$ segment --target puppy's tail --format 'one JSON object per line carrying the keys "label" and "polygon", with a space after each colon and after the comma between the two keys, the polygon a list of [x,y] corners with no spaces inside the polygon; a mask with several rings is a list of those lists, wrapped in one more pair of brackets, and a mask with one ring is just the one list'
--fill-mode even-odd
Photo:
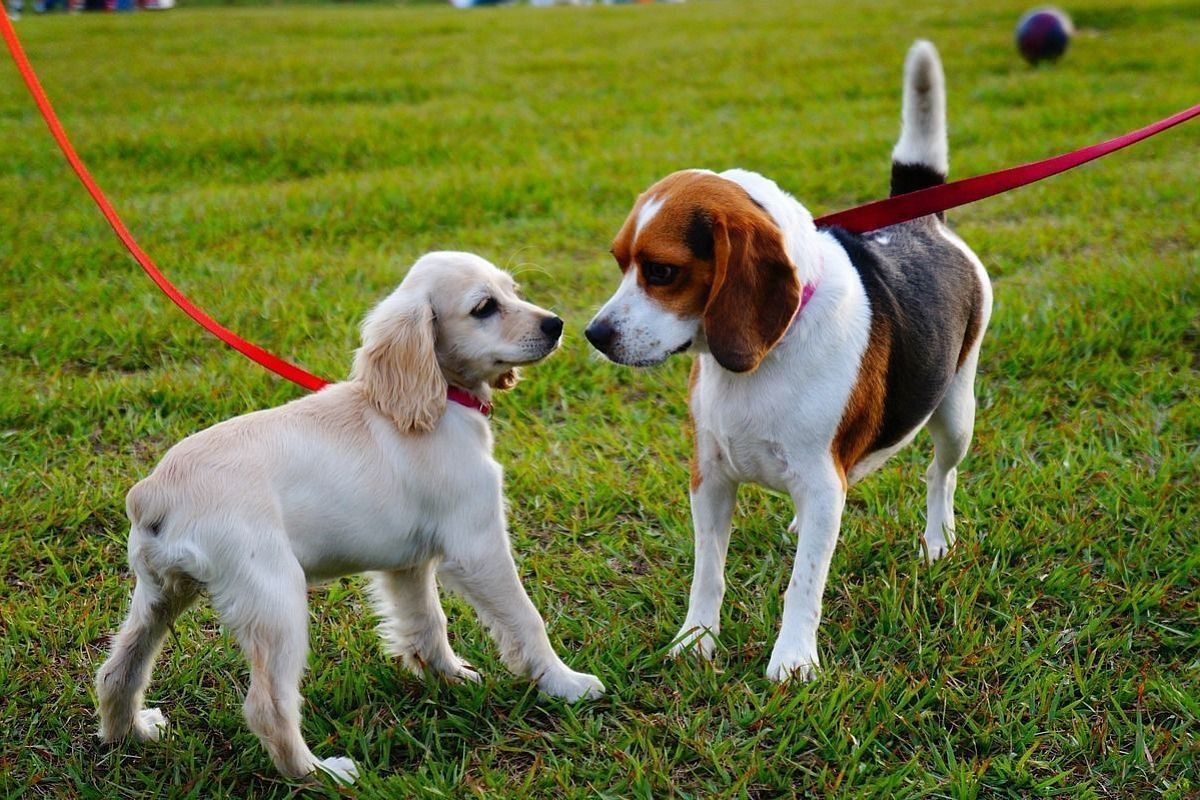
{"label": "puppy's tail", "polygon": [[891,195],[897,195],[945,183],[948,171],[948,146],[946,128],[946,106],[944,73],[936,48],[927,40],[917,40],[910,48],[905,62],[901,135],[892,154]]}
{"label": "puppy's tail", "polygon": [[130,524],[128,547],[129,565],[140,581],[144,581],[159,590],[177,591],[173,586],[174,582],[205,583],[210,577],[209,563],[202,550],[194,543],[195,529],[187,520],[181,519],[170,492],[159,480],[152,476],[135,485],[126,496],[126,509]]}
{"label": "puppy's tail", "polygon": [[160,536],[165,522],[169,506],[168,499],[153,478],[139,481],[126,495],[126,512],[131,524],[131,530],[136,534],[153,538]]}

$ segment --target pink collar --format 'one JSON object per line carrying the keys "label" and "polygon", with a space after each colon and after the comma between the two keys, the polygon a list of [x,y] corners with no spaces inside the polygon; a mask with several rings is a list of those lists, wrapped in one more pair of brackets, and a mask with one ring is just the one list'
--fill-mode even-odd
{"label": "pink collar", "polygon": [[803,285],[799,302],[790,322],[786,330],[790,331],[797,321],[803,308],[808,304],[816,289],[816,282],[811,282]]}
{"label": "pink collar", "polygon": [[485,401],[467,391],[456,386],[450,385],[447,390],[447,400],[478,411],[486,417],[490,417],[492,409],[491,403]]}

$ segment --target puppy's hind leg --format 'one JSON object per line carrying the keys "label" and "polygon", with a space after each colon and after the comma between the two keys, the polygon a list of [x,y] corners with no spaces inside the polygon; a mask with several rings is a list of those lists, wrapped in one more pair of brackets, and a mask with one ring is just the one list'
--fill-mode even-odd
{"label": "puppy's hind leg", "polygon": [[447,620],[439,598],[435,577],[436,561],[431,560],[423,564],[409,569],[375,573],[372,577],[371,592],[375,608],[381,619],[378,631],[389,654],[399,658],[409,670],[419,675],[429,671],[455,682],[465,680],[478,683],[480,675],[453,652],[447,633]]}
{"label": "puppy's hind leg", "polygon": [[260,544],[256,562],[244,564],[232,574],[223,575],[219,583],[209,584],[212,600],[222,619],[235,634],[250,665],[251,678],[243,709],[247,723],[268,751],[277,769],[287,777],[298,778],[320,769],[342,782],[349,783],[357,777],[356,767],[349,758],[318,759],[303,741],[300,725],[302,699],[298,688],[307,658],[308,645],[306,583],[302,568],[289,552],[268,553]]}
{"label": "puppy's hind leg", "polygon": [[926,471],[927,491],[927,523],[923,538],[926,557],[931,562],[945,556],[955,541],[954,496],[956,488],[957,466],[965,456],[972,438],[975,413],[974,380],[978,355],[977,349],[965,361],[954,378],[941,403],[929,419],[927,426],[934,444],[934,458]]}
{"label": "puppy's hind leg", "polygon": [[113,642],[112,652],[96,676],[96,690],[100,720],[99,736],[108,743],[118,740],[132,732],[139,740],[157,740],[167,724],[160,710],[142,708],[144,693],[150,679],[153,662],[173,620],[195,600],[197,593],[195,585],[189,581],[173,582],[166,586],[160,584],[146,573],[137,578],[128,614]]}

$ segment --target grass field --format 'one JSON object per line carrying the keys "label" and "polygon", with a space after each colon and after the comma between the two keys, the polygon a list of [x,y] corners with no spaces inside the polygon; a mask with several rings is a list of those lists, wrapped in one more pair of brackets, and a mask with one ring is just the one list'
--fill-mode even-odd
{"label": "grass field", "polygon": [[[791,561],[784,499],[746,486],[735,522],[721,650],[712,666],[664,658],[684,611],[692,561],[687,491],[686,360],[641,373],[598,360],[581,330],[616,282],[608,244],[638,191],[674,168],[742,166],[767,172],[819,214],[881,195],[898,126],[900,63],[913,37],[938,43],[949,75],[952,173],[960,177],[1042,157],[1127,131],[1198,101],[1200,11],[1194,3],[1150,0],[1070,7],[1082,31],[1059,66],[1031,71],[1016,58],[1010,31],[1025,2],[757,1],[672,6],[459,12],[439,7],[186,8],[164,15],[25,18],[19,31],[81,152],[145,247],[200,304],[244,336],[331,378],[346,375],[360,317],[429,248],[472,249],[517,273],[529,296],[567,319],[565,348],[498,401],[494,423],[522,576],[569,664],[597,673],[610,688],[605,699],[573,707],[548,701],[507,673],[466,605],[447,599],[455,648],[486,673],[483,686],[442,686],[409,677],[380,653],[358,579],[314,590],[304,732],[318,755],[351,755],[366,774],[350,795],[366,797],[1200,797],[1200,124],[1195,123],[1068,175],[951,214],[996,279],[996,308],[981,359],[976,441],[959,477],[959,545],[932,569],[920,560],[927,436],[852,491],[826,594],[819,678],[780,688],[763,677]],[[0,275],[0,795],[7,797],[278,797],[340,790],[282,781],[240,718],[245,663],[205,604],[183,618],[160,659],[149,697],[173,722],[165,742],[108,749],[97,743],[90,682],[128,600],[123,493],[177,440],[216,421],[301,394],[215,342],[168,304],[123,252],[49,140],[11,65],[0,68]]]}

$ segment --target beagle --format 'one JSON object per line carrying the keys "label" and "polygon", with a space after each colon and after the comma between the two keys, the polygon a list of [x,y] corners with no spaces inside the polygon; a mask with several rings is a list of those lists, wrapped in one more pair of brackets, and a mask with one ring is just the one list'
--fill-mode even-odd
{"label": "beagle", "polygon": [[[797,554],[786,593],[782,625],[766,672],[773,681],[810,677],[818,665],[817,635],[823,594],[848,487],[873,470],[927,427],[934,442],[934,459],[928,470],[927,524],[923,539],[928,559],[943,557],[954,540],[953,498],[957,470],[972,437],[975,406],[973,386],[980,344],[993,305],[989,280],[980,261],[938,214],[861,235],[835,228],[817,229],[808,210],[772,181],[756,173],[733,169],[719,174],[696,169],[670,174],[641,194],[611,248],[623,274],[619,287],[586,328],[587,339],[614,363],[652,366],[684,350],[695,354],[688,394],[695,435],[690,493],[695,535],[695,568],[688,610],[672,654],[693,650],[711,659],[719,625],[732,512],[739,483],[754,482],[790,495],[797,511],[789,530],[798,535]],[[892,195],[945,182],[947,171],[944,76],[936,49],[920,40],[910,49],[905,66],[901,136],[893,152]]]}

